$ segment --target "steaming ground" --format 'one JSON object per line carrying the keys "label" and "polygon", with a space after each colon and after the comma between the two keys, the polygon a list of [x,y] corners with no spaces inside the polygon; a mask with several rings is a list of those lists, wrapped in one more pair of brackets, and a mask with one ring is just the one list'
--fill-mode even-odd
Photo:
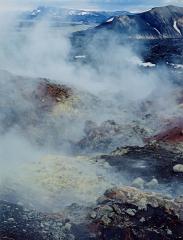
{"label": "steaming ground", "polygon": [[[79,157],[80,153],[74,153],[73,145],[84,137],[85,122],[90,119],[100,127],[104,121],[112,120],[122,125],[125,130],[121,134],[124,138],[115,139],[113,147],[129,145],[142,145],[142,140],[127,131],[137,124],[149,132],[155,132],[161,129],[160,119],[182,115],[182,110],[176,105],[176,99],[169,97],[175,88],[167,78],[166,72],[163,68],[146,72],[142,71],[136,63],[142,60],[128,47],[119,45],[116,39],[112,39],[107,50],[93,46],[89,50],[95,60],[95,65],[71,61],[71,48],[68,32],[50,29],[47,22],[42,22],[34,27],[23,31],[14,31],[13,36],[11,31],[15,26],[11,23],[7,26],[2,24],[0,37],[0,69],[4,70],[0,72],[0,115],[1,127],[0,156],[1,168],[0,172],[1,194],[4,199],[19,202],[38,208],[55,211],[73,203],[85,204],[94,203],[99,196],[107,189],[115,185],[120,186],[128,183],[128,177],[119,174],[105,162],[99,163],[86,155]],[[40,77],[48,79],[58,84],[65,84],[73,89],[74,94],[69,100],[55,105],[49,111],[45,110],[33,96],[40,82]],[[148,113],[152,116],[148,120],[144,118]],[[145,112],[140,110],[145,106]],[[105,153],[113,149],[107,149]],[[92,155],[97,154],[93,150]],[[154,104],[147,104],[153,101]]]}
{"label": "steaming ground", "polygon": [[[25,139],[18,138],[8,142],[11,152],[10,154],[6,153],[6,159],[1,163],[1,198],[15,203],[19,202],[28,207],[39,209],[46,211],[56,212],[73,203],[76,203],[80,205],[84,205],[94,203],[99,196],[108,188],[120,183],[120,178],[122,184],[123,177],[118,175],[105,163],[98,164],[93,160],[86,157],[67,156],[60,153],[54,153],[51,155],[38,151],[30,145],[25,143]],[[13,135],[4,137],[7,139],[10,137],[13,138]],[[5,155],[4,151],[1,151],[1,156]],[[22,149],[23,146],[25,149],[25,153]]]}

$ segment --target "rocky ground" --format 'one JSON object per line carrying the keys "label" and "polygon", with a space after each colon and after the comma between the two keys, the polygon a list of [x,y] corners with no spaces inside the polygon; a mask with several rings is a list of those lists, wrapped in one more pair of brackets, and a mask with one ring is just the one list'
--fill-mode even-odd
{"label": "rocky ground", "polygon": [[183,225],[182,218],[182,200],[178,199],[174,200],[166,198],[162,196],[151,193],[147,193],[141,192],[134,188],[122,188],[120,189],[113,189],[106,191],[106,192],[103,198],[99,199],[98,205],[92,213],[91,217],[93,218],[93,229],[97,236],[97,239],[144,239],[182,239],[182,229]]}
{"label": "rocky ground", "polygon": [[[167,22],[162,19],[160,29],[153,25],[151,31],[155,36],[149,34],[149,22],[143,23],[142,33],[146,38],[130,40],[124,39],[116,32],[115,36],[100,33],[101,26],[87,31],[74,32],[70,37],[72,47],[67,62],[77,69],[84,68],[84,76],[91,81],[108,80],[98,78],[106,78],[110,75],[116,79],[122,76],[126,79],[125,68],[120,65],[126,63],[126,49],[136,53],[129,56],[126,67],[135,68],[134,74],[147,80],[153,78],[161,79],[161,85],[156,86],[147,97],[138,96],[138,101],[134,100],[135,91],[127,90],[128,94],[123,96],[122,83],[118,92],[118,81],[108,85],[115,88],[113,95],[113,89],[96,95],[92,84],[81,89],[76,87],[57,80],[19,76],[0,70],[0,157],[2,162],[0,168],[0,240],[179,240],[183,239],[183,121],[182,117],[183,109],[183,65],[182,12],[181,8],[181,18],[174,13],[170,17]],[[130,16],[111,19],[105,26],[115,25],[116,20],[119,30],[121,25],[119,19],[128,29],[128,23],[124,20],[134,18]],[[157,23],[157,16],[162,17],[161,9],[150,10],[153,14],[153,22]],[[108,71],[108,65],[115,65],[114,69]],[[115,41],[117,50],[110,46]],[[90,70],[94,70],[94,74],[87,76]],[[176,32],[178,27],[182,27],[180,33]],[[147,14],[140,14],[148,20]],[[135,26],[132,21],[129,30]],[[125,59],[121,62],[121,52]],[[99,35],[92,34],[99,30]],[[139,14],[135,18],[139,22]],[[118,68],[123,69],[118,72]],[[30,154],[31,159],[27,158]]]}
{"label": "rocky ground", "polygon": [[0,239],[15,240],[42,240],[44,239],[57,240],[55,239],[62,240],[60,239],[71,240],[75,238],[70,234],[71,223],[70,225],[69,220],[64,220],[62,215],[49,216],[48,214],[44,214],[31,210],[26,209],[21,206],[9,203],[10,202],[0,201]]}
{"label": "rocky ground", "polygon": [[[115,239],[125,239],[129,240],[134,239],[182,239],[183,215],[182,209],[183,203],[183,198],[172,199],[153,193],[149,193],[143,192],[134,188],[125,187],[107,190],[103,197],[99,198],[96,207],[92,207],[88,209],[80,223],[74,223],[68,217],[66,220],[64,213],[56,214],[45,214],[23,208],[24,207],[3,201],[0,202],[0,238],[4,240],[21,240],[25,239],[30,240],[34,239],[39,240],[45,239],[62,240],[72,240],[76,239],[95,240],[104,239],[108,240]],[[68,208],[73,213],[79,207],[73,205]]]}
{"label": "rocky ground", "polygon": [[[102,100],[91,94],[82,92],[73,87],[62,84],[54,83],[47,79],[40,79],[38,83],[24,86],[26,90],[22,90],[22,81],[25,85],[25,78],[17,77],[12,83],[12,87],[15,91],[10,94],[7,102],[3,101],[3,96],[0,105],[3,110],[0,119],[3,127],[1,131],[17,127],[33,142],[41,147],[55,135],[53,145],[60,149],[66,138],[72,148],[72,157],[58,156],[43,159],[36,164],[30,165],[31,171],[35,170],[34,178],[29,183],[35,182],[42,190],[46,189],[53,204],[61,205],[64,198],[62,190],[64,188],[64,194],[71,191],[76,203],[67,205],[54,211],[36,209],[34,205],[20,203],[13,197],[16,195],[1,194],[0,209],[0,240],[41,240],[45,239],[56,240],[101,240],[124,239],[128,240],[145,239],[153,240],[160,239],[183,239],[182,231],[183,225],[183,203],[182,194],[183,172],[182,133],[183,129],[182,118],[176,117],[163,119],[151,110],[155,107],[151,101],[144,102],[139,107],[140,111],[137,115],[141,121],[132,121],[128,124],[120,123],[120,121],[110,120],[95,122],[92,118],[91,112],[100,113]],[[125,187],[120,184],[115,188],[110,189],[103,193],[109,186],[111,173],[124,179],[129,187]],[[72,125],[76,130],[76,122],[79,130],[76,142],[72,135],[68,135],[73,131]],[[177,107],[182,104],[182,93],[176,92]],[[13,99],[18,95],[22,106],[18,105]],[[89,197],[86,207],[81,200],[86,199],[86,193]],[[30,203],[32,199],[30,194],[25,197]],[[95,203],[96,193],[101,195]],[[6,77],[13,78],[8,73],[4,73]],[[26,183],[25,177],[20,186]],[[62,136],[57,132],[62,130]],[[101,167],[107,171],[100,171]],[[4,84],[1,89],[6,89]],[[116,184],[115,180],[111,185]],[[110,174],[105,173],[110,170]]]}

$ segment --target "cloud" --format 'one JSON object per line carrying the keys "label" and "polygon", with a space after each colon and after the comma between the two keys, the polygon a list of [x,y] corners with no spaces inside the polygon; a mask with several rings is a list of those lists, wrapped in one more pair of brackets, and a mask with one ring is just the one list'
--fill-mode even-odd
{"label": "cloud", "polygon": [[183,6],[183,1],[181,0],[155,0],[151,1],[143,0],[74,0],[76,1],[68,0],[31,0],[27,1],[21,0],[1,0],[0,5],[0,11],[5,11],[9,10],[20,11],[30,9],[40,5],[59,5],[63,7],[89,9],[98,9],[117,10],[115,9],[126,10],[139,11],[148,9],[157,6],[170,5],[168,4],[174,5]]}
{"label": "cloud", "polygon": [[31,0],[27,1],[21,0],[1,0],[0,3],[0,12],[7,11],[18,11],[29,10],[36,7],[40,5],[58,5],[63,7],[76,8],[97,8],[97,4],[89,0],[80,0],[76,1],[66,0],[57,0],[53,1],[49,0]]}
{"label": "cloud", "polygon": [[[34,193],[34,188],[39,190],[38,197],[42,205],[44,196],[42,193],[44,181],[47,190],[47,186],[56,190],[47,194],[52,197],[51,201],[58,199],[59,204],[66,192],[70,200],[69,203],[75,202],[78,197],[80,203],[83,198],[93,200],[91,194],[97,197],[107,188],[116,183],[112,169],[100,170],[96,162],[92,163],[87,159],[82,161],[75,158],[57,157],[53,168],[48,168],[47,163],[52,164],[55,157],[51,157],[51,161],[44,161],[45,152],[53,155],[57,154],[63,156],[67,150],[67,143],[76,142],[83,138],[84,122],[89,119],[95,121],[98,126],[101,122],[111,119],[122,124],[140,122],[139,115],[137,110],[146,99],[154,99],[154,95],[161,94],[162,103],[156,102],[156,109],[161,118],[168,111],[174,110],[173,96],[167,101],[170,85],[164,80],[164,73],[161,68],[161,78],[158,72],[141,72],[137,64],[142,61],[126,46],[119,45],[117,39],[106,37],[111,40],[108,46],[102,43],[101,49],[94,42],[88,51],[92,53],[92,58],[97,67],[80,63],[71,62],[67,59],[71,49],[70,42],[66,31],[51,31],[47,22],[39,22],[35,27],[19,32],[13,31],[14,22],[5,13],[5,18],[0,19],[0,69],[5,69],[18,75],[31,76],[36,78],[22,78],[25,94],[20,94],[22,90],[11,75],[0,72],[0,97],[2,121],[6,123],[7,128],[0,124],[2,131],[6,131],[7,135],[1,135],[0,164],[1,164],[0,179],[7,187],[7,177],[10,182],[10,186],[14,189],[14,183],[20,183],[19,192],[15,186],[16,193],[22,194],[22,189],[31,201],[33,195],[38,201]],[[35,77],[45,77],[53,79],[59,83],[65,83],[78,88],[75,107],[68,105],[68,110],[59,112],[59,108],[53,109],[57,111],[47,113],[40,112],[40,108],[25,97],[31,95],[32,86],[41,80]],[[25,0],[12,1],[0,2],[4,9],[25,9],[34,5],[35,0],[25,4]],[[103,7],[108,3],[111,10],[114,4],[109,1],[100,1],[101,4],[84,1],[74,1],[78,8],[96,6]],[[128,131],[124,136],[126,141],[120,139],[120,145],[127,144],[127,140],[136,145],[139,143],[139,139],[128,137]],[[67,183],[64,187],[65,191],[61,188],[58,198],[53,195],[59,190],[55,187],[60,186],[60,179]],[[35,172],[41,175],[40,183],[34,182]],[[52,170],[57,165],[59,161],[59,169],[64,170],[56,173]],[[36,1],[37,6],[41,3],[54,4],[50,1]],[[31,170],[29,163],[35,166],[34,162],[38,163],[38,168]],[[56,1],[55,4],[69,4],[69,1]],[[99,173],[102,182],[95,183]],[[133,6],[132,1],[127,1],[126,6]],[[117,178],[117,185],[124,179]],[[72,184],[77,187],[73,189],[67,186]],[[25,172],[21,171],[25,164],[27,168]],[[153,124],[159,124],[159,117]],[[32,178],[25,181],[25,175]],[[97,40],[103,39],[100,33]],[[43,160],[39,166],[40,155]],[[45,175],[44,169],[49,169]],[[78,192],[78,186],[83,187]],[[118,138],[117,140],[112,147],[118,143]],[[144,1],[139,1],[142,6]],[[10,166],[13,171],[8,171]],[[81,178],[84,185],[81,184]],[[40,142],[41,146],[36,143]],[[141,5],[133,5],[138,7]],[[33,192],[29,188],[33,188]]]}
{"label": "cloud", "polygon": [[92,1],[95,2],[101,8],[116,10],[116,9],[134,11],[140,11],[152,8],[152,7],[170,5],[174,5],[183,6],[183,1],[177,0],[154,0],[150,1],[144,0],[102,0],[94,1],[96,0]]}

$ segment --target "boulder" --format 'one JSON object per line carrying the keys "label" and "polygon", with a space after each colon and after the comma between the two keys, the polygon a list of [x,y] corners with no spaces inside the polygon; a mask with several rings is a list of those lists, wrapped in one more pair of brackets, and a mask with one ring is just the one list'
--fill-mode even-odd
{"label": "boulder", "polygon": [[183,164],[178,164],[173,167],[173,171],[177,173],[183,173]]}

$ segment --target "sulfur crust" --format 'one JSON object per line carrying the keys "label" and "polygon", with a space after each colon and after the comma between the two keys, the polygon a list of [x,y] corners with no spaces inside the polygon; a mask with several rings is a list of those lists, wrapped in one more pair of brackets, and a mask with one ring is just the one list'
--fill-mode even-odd
{"label": "sulfur crust", "polygon": [[44,157],[39,161],[29,166],[29,171],[34,173],[29,175],[32,177],[28,180],[34,185],[37,184],[37,187],[47,192],[48,195],[57,198],[61,197],[66,192],[70,193],[74,199],[79,199],[82,201],[91,202],[97,200],[98,196],[102,193],[111,185],[108,181],[108,179],[105,175],[105,170],[100,170],[98,165],[90,158],[81,156],[75,157],[63,156],[49,155]]}

